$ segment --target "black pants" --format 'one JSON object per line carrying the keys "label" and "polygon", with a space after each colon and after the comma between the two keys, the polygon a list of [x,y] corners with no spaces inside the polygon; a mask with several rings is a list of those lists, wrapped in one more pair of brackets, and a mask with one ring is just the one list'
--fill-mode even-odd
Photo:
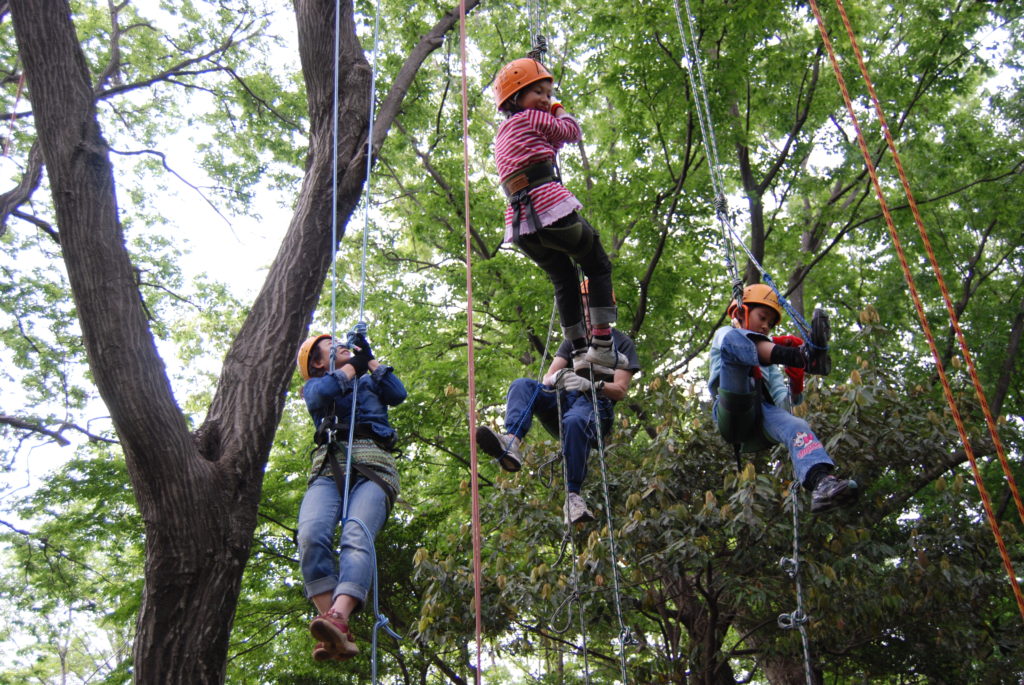
{"label": "black pants", "polygon": [[585,219],[574,212],[534,233],[519,236],[517,243],[521,250],[544,270],[553,284],[561,324],[564,330],[583,321],[583,313],[576,264],[580,266],[589,279],[589,308],[614,308],[611,276],[612,266],[596,231]]}

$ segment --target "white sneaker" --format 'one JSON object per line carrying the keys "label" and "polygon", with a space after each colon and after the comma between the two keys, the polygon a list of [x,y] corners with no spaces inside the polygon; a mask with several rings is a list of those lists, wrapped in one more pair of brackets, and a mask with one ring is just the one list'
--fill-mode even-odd
{"label": "white sneaker", "polygon": [[612,339],[606,339],[593,338],[584,359],[589,362],[595,365],[600,365],[609,369],[624,368],[628,365],[628,360],[626,356],[616,350]]}
{"label": "white sneaker", "polygon": [[588,522],[595,520],[594,516],[581,496],[577,493],[570,492],[567,495],[563,509],[566,523],[571,523],[569,524]]}

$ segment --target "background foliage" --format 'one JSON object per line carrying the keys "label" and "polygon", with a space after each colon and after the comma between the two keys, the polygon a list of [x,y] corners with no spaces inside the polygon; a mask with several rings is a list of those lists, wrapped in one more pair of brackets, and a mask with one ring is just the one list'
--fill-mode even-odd
{"label": "background foliage", "polygon": [[[801,517],[802,562],[815,667],[830,682],[1013,682],[1024,676],[1021,622],[896,262],[808,7],[794,2],[695,4],[718,142],[734,210],[767,269],[805,309],[828,307],[835,331],[833,375],[810,384],[806,413],[841,467],[867,486],[858,510],[819,518]],[[545,4],[557,93],[582,122],[585,143],[562,153],[561,170],[613,257],[621,327],[636,338],[643,368],[607,448],[608,512],[595,462],[584,494],[617,535],[624,621],[638,641],[626,650],[635,682],[804,682],[799,638],[775,628],[775,616],[794,607],[793,585],[777,565],[792,547],[788,462],[777,452],[746,455],[741,470],[710,424],[702,378],[708,344],[730,292],[671,2]],[[103,131],[117,151],[123,221],[148,308],[163,343],[180,404],[199,423],[220,358],[247,307],[225,282],[187,275],[175,225],[189,220],[185,209],[160,202],[180,182],[159,155],[190,139],[200,165],[187,203],[210,203],[226,214],[255,214],[294,195],[302,171],[305,125],[303,83],[267,9],[243,2],[124,6],[113,21],[107,4],[77,2],[75,24],[105,95],[100,99]],[[471,677],[473,617],[469,527],[465,284],[458,43],[451,38],[421,69],[374,171],[367,300],[371,339],[407,385],[411,397],[393,416],[403,440],[403,501],[379,541],[381,607],[405,641],[382,640],[381,668],[388,682],[462,682]],[[44,191],[0,226],[4,468],[11,470],[44,448],[61,448],[63,464],[29,492],[8,485],[3,495],[3,682],[125,682],[141,581],[142,529],[119,451],[88,378]],[[860,2],[849,8],[989,397],[1020,481],[1022,265],[1021,7],[1017,3],[923,2]],[[583,668],[579,618],[559,608],[573,587],[571,551],[562,555],[560,472],[540,468],[557,450],[539,426],[531,435],[526,470],[511,476],[486,461],[481,465],[487,682],[578,682]],[[482,420],[498,423],[508,382],[543,368],[552,290],[539,270],[501,242],[502,201],[489,148],[498,123],[488,87],[500,65],[528,50],[524,7],[484,3],[470,18],[470,161],[476,377]],[[293,531],[312,437],[295,378],[268,467],[258,529],[234,625],[229,682],[367,682],[366,657],[332,670],[312,663]],[[876,124],[865,127],[944,355],[1013,559],[1024,565],[1024,541],[925,260]],[[610,683],[619,678],[611,562],[604,522],[574,531],[591,680]],[[0,21],[0,102],[11,121],[9,166],[16,180],[32,169],[28,106],[15,98],[19,68],[8,21]],[[382,2],[380,80],[385,89],[409,47],[447,5]],[[359,286],[359,232],[350,232],[337,258],[341,327],[354,318]],[[215,67],[169,77],[167,64],[216,52]],[[101,73],[115,44],[122,55],[115,74]],[[363,617],[354,629],[366,647],[373,618]],[[330,327],[328,291],[315,326]],[[368,46],[372,7],[361,4]]]}

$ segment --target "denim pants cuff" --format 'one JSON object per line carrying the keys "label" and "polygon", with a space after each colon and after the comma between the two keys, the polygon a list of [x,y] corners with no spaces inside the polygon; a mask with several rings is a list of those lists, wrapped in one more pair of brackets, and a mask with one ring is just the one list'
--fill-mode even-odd
{"label": "denim pants cuff", "polygon": [[325,577],[310,582],[306,582],[304,586],[307,600],[317,595],[334,592],[338,582],[336,577]]}
{"label": "denim pants cuff", "polygon": [[332,600],[343,594],[350,596],[356,599],[361,607],[365,601],[368,594],[368,589],[353,582],[347,581],[338,583],[334,588]]}

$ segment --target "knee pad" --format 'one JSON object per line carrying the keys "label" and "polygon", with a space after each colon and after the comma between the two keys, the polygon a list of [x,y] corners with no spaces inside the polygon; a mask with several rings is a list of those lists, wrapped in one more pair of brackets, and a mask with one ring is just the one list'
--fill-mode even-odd
{"label": "knee pad", "polygon": [[777,443],[764,433],[761,419],[760,398],[758,393],[735,393],[720,389],[717,416],[717,423],[720,434],[727,443],[740,445],[740,452],[755,452],[767,449]]}
{"label": "knee pad", "polygon": [[564,226],[548,226],[541,229],[537,233],[540,243],[546,247],[572,256],[585,254],[589,252],[593,244],[594,233],[586,227],[582,221],[577,221]]}
{"label": "knee pad", "polygon": [[730,444],[742,443],[751,435],[757,433],[760,425],[759,396],[755,393],[735,393],[719,389],[717,420],[718,429],[721,436]]}

